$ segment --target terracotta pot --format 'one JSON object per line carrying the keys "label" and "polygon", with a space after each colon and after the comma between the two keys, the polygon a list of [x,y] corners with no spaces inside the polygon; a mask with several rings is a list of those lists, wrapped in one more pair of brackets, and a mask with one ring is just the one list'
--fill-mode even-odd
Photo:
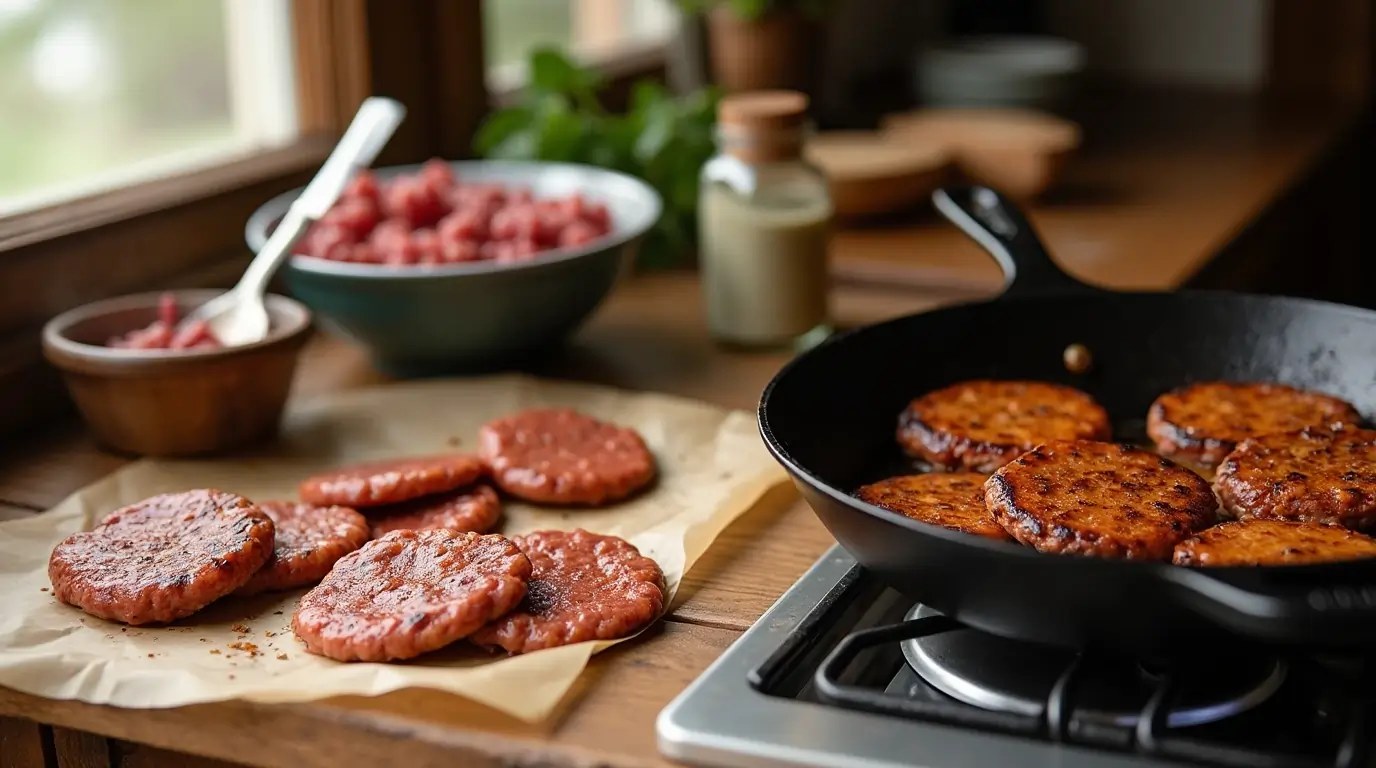
{"label": "terracotta pot", "polygon": [[811,81],[809,56],[811,29],[806,19],[796,11],[773,11],[758,19],[743,19],[724,6],[718,6],[707,14],[709,59],[714,82],[728,93],[754,90],[781,89],[807,91]]}

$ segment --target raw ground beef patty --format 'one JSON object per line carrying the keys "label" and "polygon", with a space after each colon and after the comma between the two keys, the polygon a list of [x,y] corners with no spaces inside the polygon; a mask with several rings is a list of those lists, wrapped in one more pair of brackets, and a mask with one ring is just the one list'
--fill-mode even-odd
{"label": "raw ground beef patty", "polygon": [[335,506],[323,507],[288,501],[265,501],[258,506],[273,520],[276,532],[273,557],[235,594],[250,595],[266,591],[287,590],[318,583],[330,570],[338,559],[362,546],[371,538],[367,521],[353,509]]}
{"label": "raw ground beef patty", "polygon": [[486,485],[476,485],[470,489],[440,494],[384,507],[373,508],[368,516],[373,538],[379,538],[392,530],[426,530],[436,528],[485,533],[495,526],[501,515],[501,502],[496,492]]}
{"label": "raw ground beef patty", "polygon": [[532,573],[526,598],[513,612],[498,619],[469,637],[474,644],[515,654],[591,640],[609,640],[627,636],[655,619],[664,607],[664,578],[658,565],[621,538],[578,531],[542,531],[515,537],[516,545],[531,559]]}
{"label": "raw ground beef patty", "polygon": [[477,457],[460,454],[405,458],[363,463],[340,468],[308,478],[300,484],[299,493],[304,502],[319,505],[337,505],[359,508],[391,504],[466,487],[479,479],[485,468]]}
{"label": "raw ground beef patty", "polygon": [[491,469],[493,479],[501,489],[514,496],[537,503],[584,505],[597,505],[623,499],[648,485],[656,476],[655,460],[641,436],[634,430],[598,420],[569,409],[530,409],[489,422],[480,430],[480,453]]}
{"label": "raw ground beef patty", "polygon": [[411,658],[443,647],[465,637],[515,607],[525,595],[532,563],[511,541],[501,536],[435,529],[423,531],[399,530],[373,541],[338,561],[324,580],[301,599],[291,625],[310,652],[342,661],[386,661]]}
{"label": "raw ground beef patty", "polygon": [[55,597],[94,616],[135,625],[170,622],[188,616],[244,585],[273,555],[274,525],[267,514],[242,496],[209,489],[155,496],[111,513],[92,531],[72,534],[54,549],[49,560],[49,575]]}

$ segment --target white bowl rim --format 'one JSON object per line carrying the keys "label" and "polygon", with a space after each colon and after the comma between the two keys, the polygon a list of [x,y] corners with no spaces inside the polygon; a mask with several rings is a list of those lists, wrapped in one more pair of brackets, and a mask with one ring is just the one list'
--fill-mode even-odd
{"label": "white bowl rim", "polygon": [[[643,235],[659,220],[664,206],[659,194],[643,180],[627,174],[592,165],[549,161],[466,160],[462,161],[446,161],[460,176],[503,168],[534,172],[541,169],[560,169],[592,176],[623,186],[647,204],[647,214],[642,221],[633,221],[626,229],[619,229],[614,221],[614,231],[582,247],[544,251],[536,258],[520,262],[479,261],[439,265],[382,265],[342,262],[306,256],[293,256],[288,263],[289,268],[299,271],[323,275],[389,280],[431,279],[449,276],[513,272],[540,268],[621,247]],[[246,240],[255,254],[266,240],[269,225],[280,216],[305,187],[301,187],[280,194],[265,202],[251,214],[245,228]],[[424,163],[372,168],[373,172],[385,177],[419,170]]]}

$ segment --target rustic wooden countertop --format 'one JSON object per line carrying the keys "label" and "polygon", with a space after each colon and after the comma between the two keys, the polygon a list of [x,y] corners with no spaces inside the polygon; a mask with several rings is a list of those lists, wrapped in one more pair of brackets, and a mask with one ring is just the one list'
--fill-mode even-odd
{"label": "rustic wooden countertop", "polygon": [[[0,687],[0,763],[8,767],[217,765],[221,761],[290,768],[405,761],[414,766],[660,766],[653,726],[658,711],[708,665],[832,544],[832,539],[790,488],[780,488],[727,530],[685,578],[666,618],[640,638],[598,655],[555,715],[541,725],[526,724],[453,696],[421,690],[283,706],[231,702],[166,710],[128,710],[41,699]],[[1246,130],[1229,142],[1216,127],[1199,150],[1199,121],[1188,119],[1140,133],[1142,156],[1107,151],[1104,164],[1082,163],[1070,177],[1076,185],[1032,217],[1071,271],[1107,286],[1162,289],[1178,286],[1298,176],[1342,127],[1334,122],[1270,134]],[[534,373],[683,395],[737,408],[753,409],[759,392],[786,357],[721,351],[707,340],[696,278],[687,273],[640,276],[622,287],[566,350]],[[843,231],[836,244],[837,269],[850,279],[834,293],[834,311],[841,326],[852,326],[996,292],[999,282],[992,263],[948,229],[922,222]],[[33,514],[123,464],[125,460],[99,451],[77,427],[66,427],[0,454],[0,519]],[[308,346],[296,396],[382,382],[357,350],[322,336]],[[915,259],[926,271],[906,269]]]}

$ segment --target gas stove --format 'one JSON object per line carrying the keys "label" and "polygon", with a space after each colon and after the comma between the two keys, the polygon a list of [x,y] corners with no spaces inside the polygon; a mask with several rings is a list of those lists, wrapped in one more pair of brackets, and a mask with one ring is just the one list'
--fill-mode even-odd
{"label": "gas stove", "polygon": [[817,563],[735,644],[659,715],[657,730],[662,753],[697,766],[856,768],[996,768],[1020,766],[1071,768],[1145,768],[1151,766],[1350,768],[1375,765],[1376,711],[1368,707],[1376,667],[1361,659],[1273,653],[1243,647],[1191,649],[1178,659],[1133,659],[1044,648],[992,636],[964,626],[885,587],[837,546]]}

